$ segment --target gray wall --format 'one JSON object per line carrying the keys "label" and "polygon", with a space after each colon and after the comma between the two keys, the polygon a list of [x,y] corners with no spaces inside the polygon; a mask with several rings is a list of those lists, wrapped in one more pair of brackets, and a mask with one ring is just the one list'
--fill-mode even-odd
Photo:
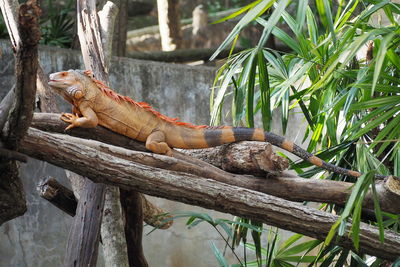
{"label": "gray wall", "polygon": [[[24,183],[28,205],[28,212],[23,216],[6,223],[0,227],[0,267],[11,266],[59,266],[62,262],[67,238],[72,219],[37,195],[36,187],[40,180],[51,176],[68,186],[64,171],[47,163],[31,159],[28,163],[21,166],[21,177]],[[115,58],[112,63],[111,78],[112,87],[121,94],[128,95],[137,100],[149,102],[158,110],[172,117],[179,117],[184,121],[200,124],[207,124],[209,120],[209,91],[214,77],[215,69],[207,67],[193,67],[182,65],[150,62],[120,58]],[[216,261],[211,250],[211,242],[216,243],[221,250],[224,246],[217,233],[205,224],[190,230],[185,227],[185,219],[176,220],[171,230],[158,230],[148,235],[144,235],[143,241],[146,258],[151,266],[217,266]],[[40,61],[46,73],[71,69],[82,68],[82,61],[78,53],[74,51],[49,47],[41,47],[40,56]],[[13,71],[14,58],[8,42],[1,41],[0,46],[0,95],[2,99],[14,82]],[[208,212],[217,218],[230,216],[175,202],[152,198],[157,204],[168,211],[193,211]],[[70,111],[70,106],[60,99],[63,111]],[[151,231],[151,227],[145,226],[145,234]],[[99,266],[103,266],[101,258]]]}

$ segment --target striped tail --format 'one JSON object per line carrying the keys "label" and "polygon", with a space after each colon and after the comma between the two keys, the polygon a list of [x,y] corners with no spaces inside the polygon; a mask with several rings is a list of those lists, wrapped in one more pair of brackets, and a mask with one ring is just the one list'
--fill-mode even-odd
{"label": "striped tail", "polygon": [[[204,129],[204,137],[206,142],[209,147],[212,147],[228,143],[243,141],[263,141],[268,142],[289,152],[314,165],[322,168],[328,171],[343,175],[357,177],[363,175],[359,172],[343,168],[324,161],[316,156],[308,152],[299,146],[292,142],[287,140],[283,137],[269,132],[265,132],[261,129],[257,128],[235,127],[228,127],[208,127]],[[387,176],[378,174],[374,178],[383,179]]]}

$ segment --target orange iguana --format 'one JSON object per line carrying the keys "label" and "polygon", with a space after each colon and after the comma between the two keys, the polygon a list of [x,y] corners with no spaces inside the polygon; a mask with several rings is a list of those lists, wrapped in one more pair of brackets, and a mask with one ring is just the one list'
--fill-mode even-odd
{"label": "orange iguana", "polygon": [[60,119],[71,124],[65,130],[75,127],[94,128],[99,124],[115,132],[146,143],[146,148],[155,153],[171,155],[171,148],[206,148],[239,141],[265,141],[284,149],[315,165],[336,173],[350,176],[359,177],[361,173],[339,167],[324,161],[291,142],[278,135],[258,129],[239,127],[219,126],[215,127],[207,126],[198,126],[187,123],[180,122],[159,113],[146,103],[142,102],[137,102],[125,96],[119,95],[94,78],[91,71],[71,70],[50,74],[49,85],[73,105],[73,114],[63,113]]}

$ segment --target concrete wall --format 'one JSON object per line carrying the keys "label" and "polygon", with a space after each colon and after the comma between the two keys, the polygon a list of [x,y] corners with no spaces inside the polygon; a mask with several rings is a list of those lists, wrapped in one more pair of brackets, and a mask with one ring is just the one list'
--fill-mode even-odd
{"label": "concrete wall", "polygon": [[[0,267],[13,266],[60,266],[63,260],[66,242],[72,218],[62,212],[38,196],[36,187],[40,180],[51,176],[68,186],[68,182],[62,169],[40,161],[30,159],[28,163],[21,166],[21,175],[26,191],[28,206],[28,212],[23,216],[6,223],[0,227]],[[113,88],[121,94],[128,95],[137,100],[149,102],[158,110],[172,117],[180,117],[182,121],[186,121],[198,124],[207,124],[209,120],[209,92],[214,76],[215,70],[208,67],[193,67],[181,65],[156,63],[122,58],[115,58],[112,63],[111,74],[111,81]],[[219,248],[223,250],[224,245],[217,233],[206,224],[201,224],[195,228],[187,231],[184,218],[176,221],[171,229],[155,231],[149,235],[144,235],[143,239],[145,254],[150,266],[218,266],[211,250],[211,242],[216,243]],[[40,61],[46,73],[71,69],[82,68],[82,61],[78,53],[74,51],[49,47],[41,47],[40,56]],[[3,98],[14,82],[13,71],[14,58],[8,42],[1,41],[0,46],[0,98]],[[175,202],[153,198],[155,203],[168,211],[197,211],[210,213],[217,218],[223,217],[231,218],[231,216]],[[60,99],[63,111],[70,111],[70,106]],[[153,229],[146,225],[144,233],[149,233]],[[98,266],[104,266],[101,256]]]}

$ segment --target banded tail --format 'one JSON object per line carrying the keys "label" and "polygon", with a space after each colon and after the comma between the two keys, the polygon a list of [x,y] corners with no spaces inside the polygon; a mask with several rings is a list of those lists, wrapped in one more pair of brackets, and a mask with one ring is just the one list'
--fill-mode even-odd
{"label": "banded tail", "polygon": [[[363,174],[359,172],[343,168],[324,161],[316,156],[308,152],[299,146],[292,142],[287,140],[283,137],[269,132],[265,132],[261,129],[257,128],[235,127],[209,127],[203,128],[203,132],[205,141],[209,147],[219,146],[219,145],[241,141],[261,141],[268,142],[289,152],[314,165],[338,174],[359,177]],[[378,179],[382,179],[387,176],[378,174],[374,176]]]}

